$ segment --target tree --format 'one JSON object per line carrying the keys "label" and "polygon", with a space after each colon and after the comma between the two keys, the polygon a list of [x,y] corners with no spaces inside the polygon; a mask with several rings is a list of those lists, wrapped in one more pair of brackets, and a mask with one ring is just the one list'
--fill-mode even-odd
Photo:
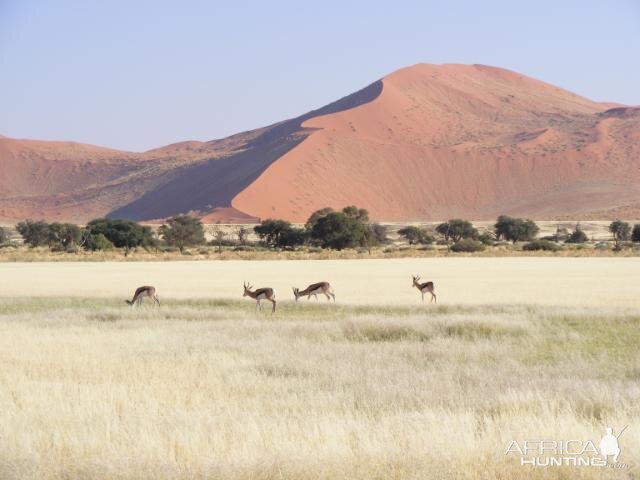
{"label": "tree", "polygon": [[131,250],[140,247],[151,247],[154,243],[154,238],[150,227],[141,225],[133,221],[127,220],[102,218],[93,220],[86,226],[89,237],[101,234],[116,247],[124,249],[125,256],[127,256]]}
{"label": "tree", "polygon": [[262,221],[260,225],[254,227],[254,231],[265,244],[266,246],[274,248],[280,246],[281,242],[281,238],[283,234],[292,229],[292,226],[290,222],[284,220],[274,219],[267,219]]}
{"label": "tree", "polygon": [[170,246],[177,247],[183,254],[185,248],[204,244],[206,241],[205,239],[203,226],[198,218],[187,215],[178,215],[167,220],[167,224],[163,224],[159,229],[160,234],[163,238],[166,244]]}
{"label": "tree", "polygon": [[634,242],[640,242],[640,224],[635,224],[633,228],[631,236],[631,240]]}
{"label": "tree", "polygon": [[579,244],[584,243],[588,241],[588,237],[585,233],[581,228],[579,222],[573,231],[568,237],[565,241],[566,243]]}
{"label": "tree", "polygon": [[409,245],[420,244],[429,244],[433,243],[434,239],[428,234],[426,230],[415,226],[408,226],[398,230],[398,234],[406,240],[408,241]]}
{"label": "tree", "polygon": [[25,244],[26,244],[33,248],[40,246],[48,245],[49,239],[49,224],[43,221],[36,221],[26,220],[16,225],[16,229],[23,239]]}
{"label": "tree", "polygon": [[48,225],[48,240],[47,242],[50,248],[56,248],[67,249],[76,245],[78,245],[82,242],[83,234],[83,229],[74,224],[64,223],[53,223]]}
{"label": "tree", "polygon": [[2,245],[8,242],[10,238],[8,233],[7,232],[4,228],[0,227],[0,245]]}
{"label": "tree", "polygon": [[304,228],[308,231],[312,230],[316,222],[321,218],[334,211],[331,207],[327,207],[313,212],[307,221]]}
{"label": "tree", "polygon": [[346,248],[353,248],[359,246],[369,246],[369,239],[370,231],[368,226],[353,216],[349,216],[343,212],[331,212],[316,221],[314,226],[309,233],[311,239],[318,243],[324,248],[331,248],[339,250]]}
{"label": "tree", "polygon": [[302,245],[306,242],[307,236],[307,232],[303,229],[293,227],[283,230],[279,238],[278,247],[287,248],[294,248],[298,246]]}
{"label": "tree", "polygon": [[96,234],[88,234],[84,246],[86,249],[94,251],[105,251],[112,250],[115,248],[112,242],[102,233]]}
{"label": "tree", "polygon": [[534,239],[539,231],[539,228],[533,220],[528,219],[514,218],[503,215],[501,215],[494,226],[497,239],[505,239],[514,243],[518,241],[530,241]]}
{"label": "tree", "polygon": [[369,226],[372,239],[375,241],[374,244],[386,244],[389,240],[387,236],[388,228],[385,226],[378,223],[373,223],[369,225]]}
{"label": "tree", "polygon": [[436,232],[444,237],[445,241],[451,241],[456,243],[462,239],[474,239],[478,237],[478,232],[469,221],[458,219],[453,219],[441,224],[436,227]]}
{"label": "tree", "polygon": [[249,230],[244,226],[240,226],[235,229],[235,233],[238,239],[238,244],[242,245],[246,245],[249,233]]}
{"label": "tree", "polygon": [[354,206],[348,206],[343,208],[342,212],[347,216],[351,218],[355,219],[363,223],[369,223],[369,212],[365,209]]}
{"label": "tree", "polygon": [[609,229],[613,236],[615,248],[620,248],[621,243],[629,240],[631,233],[631,228],[629,224],[620,220],[616,220],[610,224]]}
{"label": "tree", "polygon": [[213,239],[211,243],[215,245],[217,245],[217,249],[218,253],[222,253],[222,247],[226,236],[226,232],[218,225],[217,224],[214,228]]}

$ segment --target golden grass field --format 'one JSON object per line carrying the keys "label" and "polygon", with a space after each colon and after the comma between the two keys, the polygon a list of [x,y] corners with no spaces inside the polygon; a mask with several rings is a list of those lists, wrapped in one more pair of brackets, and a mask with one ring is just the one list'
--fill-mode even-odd
{"label": "golden grass field", "polygon": [[[640,468],[640,306],[638,302],[640,259],[534,258],[446,258],[435,259],[299,262],[50,263],[0,264],[0,479],[207,479],[535,479],[639,478]],[[586,467],[539,468],[523,466],[505,452],[510,440],[574,438],[599,439],[607,425],[619,429],[629,425],[620,441],[622,469]],[[279,302],[277,314],[255,313],[253,301],[240,298],[243,280],[276,286]],[[332,282],[339,302],[292,302],[289,287],[322,279]],[[164,305],[131,309],[122,302],[141,283],[155,284]],[[435,281],[439,305],[420,304],[418,291],[410,289],[412,272]]]}

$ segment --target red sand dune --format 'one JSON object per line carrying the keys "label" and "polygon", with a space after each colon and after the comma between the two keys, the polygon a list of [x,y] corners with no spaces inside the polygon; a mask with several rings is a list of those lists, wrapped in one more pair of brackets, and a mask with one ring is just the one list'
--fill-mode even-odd
{"label": "red sand dune", "polygon": [[249,221],[253,218],[277,217],[302,222],[317,208],[355,204],[369,209],[373,218],[380,220],[435,220],[459,216],[474,219],[492,219],[502,213],[525,215],[538,219],[640,217],[640,108],[594,102],[537,80],[507,70],[479,65],[419,65],[399,70],[356,93],[313,112],[271,126],[211,142],[184,142],[137,154],[66,142],[40,142],[0,138],[0,219],[45,218],[82,221],[103,214],[140,220],[161,218],[178,213],[197,212],[208,222]]}

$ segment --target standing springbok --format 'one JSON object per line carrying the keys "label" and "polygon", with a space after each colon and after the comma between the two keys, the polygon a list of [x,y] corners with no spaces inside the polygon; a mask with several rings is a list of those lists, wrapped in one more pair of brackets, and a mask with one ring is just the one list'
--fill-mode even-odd
{"label": "standing springbok", "polygon": [[434,282],[430,281],[423,283],[419,283],[420,277],[416,275],[412,277],[413,281],[412,282],[412,286],[418,289],[421,293],[422,297],[422,301],[424,301],[424,296],[427,291],[431,294],[431,298],[430,302],[433,301],[437,303],[436,296],[434,292]]}
{"label": "standing springbok", "polygon": [[136,289],[132,300],[125,300],[126,303],[133,307],[136,306],[140,306],[144,297],[148,297],[152,299],[154,303],[160,306],[160,302],[156,293],[155,287],[151,286],[143,286]]}
{"label": "standing springbok", "polygon": [[275,290],[269,287],[261,288],[256,289],[255,291],[251,291],[252,287],[250,284],[244,283],[244,292],[243,297],[248,296],[256,300],[256,311],[258,308],[262,311],[262,306],[260,302],[264,299],[271,302],[273,306],[272,313],[276,310]]}
{"label": "standing springbok", "polygon": [[308,301],[313,294],[317,302],[317,294],[324,294],[329,302],[332,297],[335,303],[335,295],[333,291],[329,282],[324,281],[309,285],[307,288],[301,291],[297,288],[293,286],[293,292],[297,303],[299,297],[308,296]]}

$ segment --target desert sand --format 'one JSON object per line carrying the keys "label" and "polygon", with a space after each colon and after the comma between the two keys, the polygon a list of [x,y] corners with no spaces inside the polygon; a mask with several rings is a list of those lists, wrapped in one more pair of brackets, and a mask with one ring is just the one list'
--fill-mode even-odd
{"label": "desert sand", "polygon": [[321,108],[271,126],[208,142],[186,141],[140,153],[124,152],[70,142],[43,142],[0,137],[0,221],[16,221],[31,217],[82,222],[103,215],[140,220],[154,220],[181,213],[197,214],[213,222],[245,222],[249,219],[277,217],[303,223],[315,209],[353,204],[367,208],[377,221],[424,221],[460,217],[486,221],[504,213],[542,219],[600,219],[640,217],[640,108],[596,102],[515,72],[481,65],[419,64],[395,72],[354,93]]}

